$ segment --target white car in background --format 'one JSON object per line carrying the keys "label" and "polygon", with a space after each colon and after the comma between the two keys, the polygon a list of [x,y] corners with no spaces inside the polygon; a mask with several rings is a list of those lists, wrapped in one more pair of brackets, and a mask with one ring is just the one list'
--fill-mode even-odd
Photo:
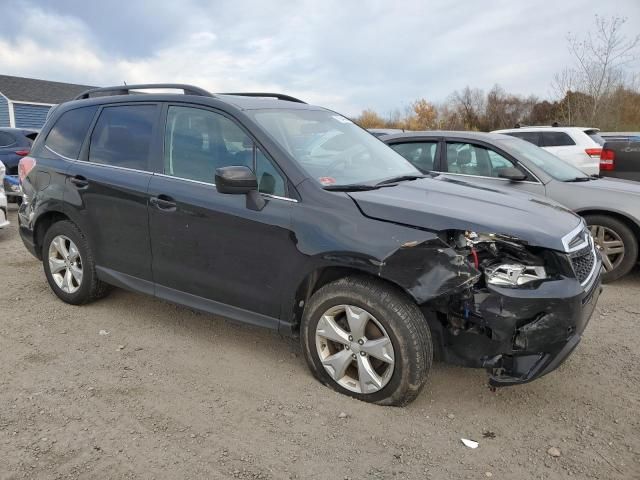
{"label": "white car in background", "polygon": [[7,219],[7,198],[4,191],[3,183],[6,170],[4,165],[0,160],[0,229],[8,226],[9,222]]}
{"label": "white car in background", "polygon": [[563,160],[573,165],[589,175],[595,175],[599,174],[600,157],[604,141],[599,134],[599,129],[585,127],[535,126],[498,130],[491,132],[504,134],[520,138],[543,148]]}

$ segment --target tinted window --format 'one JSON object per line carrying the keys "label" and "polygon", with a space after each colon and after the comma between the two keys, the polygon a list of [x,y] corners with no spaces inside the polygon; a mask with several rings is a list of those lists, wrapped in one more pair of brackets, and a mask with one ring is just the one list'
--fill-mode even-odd
{"label": "tinted window", "polygon": [[81,147],[97,108],[96,106],[90,106],[71,110],[66,112],[61,115],[54,126],[49,133],[46,140],[45,145],[55,152],[68,158],[77,159]]}
{"label": "tinted window", "polygon": [[153,105],[131,105],[104,108],[92,133],[89,154],[89,162],[148,171],[149,155],[153,127],[157,114],[157,107]]}
{"label": "tinted window", "polygon": [[542,136],[543,146],[551,147],[554,146],[568,146],[575,145],[575,143],[571,137],[567,134],[563,132],[552,131],[546,132],[546,131],[541,133]]}
{"label": "tinted window", "polygon": [[15,138],[10,134],[6,132],[1,132],[0,130],[0,147],[6,147],[12,145],[16,142]]}
{"label": "tinted window", "polygon": [[540,146],[539,133],[535,132],[508,132],[507,135],[519,138],[527,141],[535,145]]}
{"label": "tinted window", "polygon": [[171,106],[168,112],[165,134],[164,173],[173,176],[210,183],[214,182],[216,168],[235,165],[242,165],[251,168],[256,174],[261,192],[280,196],[285,196],[285,180],[267,158],[258,150],[249,136],[236,124],[225,116],[206,110],[195,108]]}
{"label": "tinted window", "polygon": [[390,145],[394,150],[412,163],[417,168],[423,172],[427,172],[433,170],[437,146],[437,142],[412,142],[408,143],[394,144]]}

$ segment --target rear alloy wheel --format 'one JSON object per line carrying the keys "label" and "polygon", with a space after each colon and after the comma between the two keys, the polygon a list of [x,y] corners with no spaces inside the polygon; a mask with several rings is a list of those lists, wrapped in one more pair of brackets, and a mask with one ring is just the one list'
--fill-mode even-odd
{"label": "rear alloy wheel", "polygon": [[76,305],[87,303],[105,295],[107,291],[107,285],[100,281],[97,277],[94,258],[85,236],[75,224],[67,220],[54,223],[45,233],[42,246],[42,259],[45,272],[49,285],[55,294],[62,300],[68,303]]}
{"label": "rear alloy wheel", "polygon": [[414,400],[426,382],[433,358],[433,347],[429,327],[425,316],[412,299],[399,289],[378,279],[358,276],[343,278],[325,285],[313,294],[306,304],[301,324],[301,344],[309,368],[317,379],[339,392],[364,401],[385,405],[404,405]]}
{"label": "rear alloy wheel", "polygon": [[76,245],[67,237],[63,235],[59,235],[54,238],[50,244],[48,258],[50,271],[54,281],[59,288],[64,292],[72,294],[76,292],[81,286],[83,276],[82,259]]}
{"label": "rear alloy wheel", "polygon": [[637,261],[638,253],[638,242],[632,231],[622,222],[614,218],[602,215],[594,215],[585,217],[592,237],[596,247],[601,255],[604,269],[603,282],[610,282],[618,279],[627,274],[633,267]]}

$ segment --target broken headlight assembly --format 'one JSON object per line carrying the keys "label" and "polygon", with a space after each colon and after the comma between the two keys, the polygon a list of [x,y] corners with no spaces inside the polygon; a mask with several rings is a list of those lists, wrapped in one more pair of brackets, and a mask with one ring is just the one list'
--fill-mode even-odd
{"label": "broken headlight assembly", "polygon": [[[528,246],[514,237],[490,233],[477,233],[472,231],[458,232],[449,237],[458,252],[467,251],[469,262],[482,272],[486,285],[505,287],[518,287],[533,286],[535,282],[546,280],[553,276],[554,267],[547,264],[549,259],[544,253]],[[550,266],[552,271],[548,271]]]}
{"label": "broken headlight assembly", "polygon": [[543,280],[547,278],[546,269],[542,266],[533,266],[511,263],[503,263],[486,267],[484,271],[486,283],[490,285],[512,287],[517,287],[535,281]]}

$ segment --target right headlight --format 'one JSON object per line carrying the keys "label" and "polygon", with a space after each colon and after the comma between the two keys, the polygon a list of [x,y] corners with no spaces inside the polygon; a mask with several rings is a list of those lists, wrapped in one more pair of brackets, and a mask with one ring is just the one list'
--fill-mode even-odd
{"label": "right headlight", "polygon": [[535,281],[547,279],[546,269],[542,266],[531,266],[513,263],[508,263],[490,266],[485,268],[485,277],[487,284],[499,286],[516,287]]}

